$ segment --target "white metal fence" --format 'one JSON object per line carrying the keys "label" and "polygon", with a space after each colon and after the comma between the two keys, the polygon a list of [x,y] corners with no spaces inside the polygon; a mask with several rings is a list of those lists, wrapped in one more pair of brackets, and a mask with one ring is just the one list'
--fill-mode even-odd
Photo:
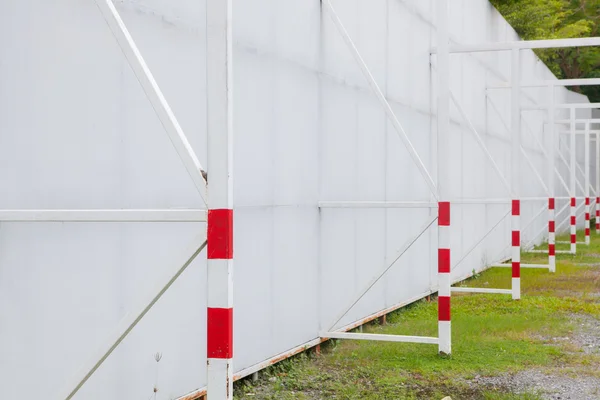
{"label": "white metal fence", "polygon": [[[205,3],[201,1],[114,1],[200,161],[179,162],[186,145],[171,145],[179,133],[166,126],[156,99],[150,102],[93,0],[25,0],[0,2],[0,198],[0,280],[0,354],[1,398],[54,397],[106,340],[126,314],[151,291],[170,263],[205,226],[200,176],[190,181],[188,172],[207,162]],[[235,349],[234,368],[239,378],[283,356],[319,342],[319,332],[330,327],[363,287],[437,211],[436,201],[342,38],[317,1],[241,0],[234,2],[234,67]],[[510,182],[510,89],[493,89],[510,81],[510,54],[500,52],[452,55],[449,78],[455,102],[451,107],[449,194],[454,204],[451,241],[454,282],[510,256],[509,186]],[[90,379],[75,398],[149,398],[158,386],[157,399],[173,399],[206,385],[206,262],[199,256]],[[435,1],[409,0],[333,1],[337,13],[421,159],[436,181],[436,59],[429,53],[435,45]],[[429,229],[335,326],[349,326],[437,291],[437,234]],[[539,241],[545,236],[547,199],[548,167],[543,151],[550,152],[546,114],[530,110],[522,114],[523,148],[530,160],[522,159],[521,197],[541,199],[521,204],[522,242]],[[517,35],[485,0],[464,0],[451,3],[450,34],[455,43],[516,41]],[[521,51],[522,80],[535,82],[556,79],[531,51]],[[521,101],[525,107],[547,104],[548,88],[526,88]],[[586,103],[587,98],[557,88],[555,103]],[[9,210],[70,210],[83,210],[75,213],[16,213]],[[555,164],[569,186],[567,164],[558,156]],[[578,135],[577,159],[583,169],[583,135]],[[558,180],[555,197],[571,197]],[[580,109],[577,118],[589,118],[590,109]],[[423,202],[420,208],[406,208],[408,202]],[[561,110],[555,119],[568,119],[568,111]],[[565,140],[558,145],[568,162]],[[108,214],[116,222],[99,224]],[[496,167],[488,159],[480,144],[484,144]],[[558,211],[568,200],[559,200]]]}

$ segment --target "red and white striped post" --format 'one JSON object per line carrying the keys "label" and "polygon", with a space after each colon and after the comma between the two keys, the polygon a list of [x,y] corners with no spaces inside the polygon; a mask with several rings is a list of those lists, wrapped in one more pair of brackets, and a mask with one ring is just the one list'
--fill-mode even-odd
{"label": "red and white striped post", "polygon": [[571,194],[570,213],[570,231],[571,239],[570,252],[575,254],[577,245],[576,240],[576,207],[577,203],[576,198],[576,145],[575,127],[575,109],[573,106],[570,110],[570,190]]}
{"label": "red and white striped post", "polygon": [[233,398],[233,206],[232,179],[232,82],[232,0],[207,0],[206,12],[207,38],[207,151],[208,155],[207,172],[208,189],[207,250],[207,397],[210,400],[229,400]]}
{"label": "red and white striped post", "polygon": [[438,204],[438,338],[438,353],[447,355],[451,354],[451,278],[450,221],[450,202],[441,200],[449,198],[447,187],[449,180],[448,168],[450,141],[450,116],[449,112],[450,102],[449,70],[450,64],[448,21],[448,0],[438,0],[437,5],[437,33],[438,49],[437,58],[438,66],[437,70],[438,78],[438,99],[437,166],[438,190],[440,200]]}
{"label": "red and white striped post", "polygon": [[520,298],[520,283],[521,274],[520,251],[521,250],[520,243],[520,225],[519,227],[520,219],[520,200],[512,200],[512,215],[511,219],[512,231],[512,298],[516,300]]}
{"label": "red and white striped post", "polygon": [[451,354],[451,278],[450,274],[451,270],[450,229],[450,202],[439,202],[438,227],[438,274],[439,280],[438,303],[439,352],[445,354]]}
{"label": "red and white striped post", "polygon": [[548,88],[549,92],[550,105],[549,110],[549,141],[550,147],[548,164],[549,168],[548,173],[548,186],[550,194],[548,205],[548,255],[549,271],[554,273],[556,270],[556,225],[555,221],[556,215],[556,207],[555,198],[556,194],[555,185],[555,159],[556,140],[555,117],[555,86],[551,83]]}
{"label": "red and white striped post", "polygon": [[586,196],[585,203],[585,242],[588,246],[590,243],[590,198]]}
{"label": "red and white striped post", "polygon": [[570,253],[576,253],[576,206],[577,202],[575,197],[571,197],[570,202],[570,243],[571,241],[570,248]]}
{"label": "red and white striped post", "polygon": [[595,222],[596,226],[596,234],[600,234],[600,197],[596,197],[596,210],[595,214],[596,218]]}
{"label": "red and white striped post", "polygon": [[520,179],[521,175],[520,166],[521,136],[521,103],[520,99],[521,93],[520,49],[513,49],[511,53],[511,188],[513,192],[511,225],[512,229],[512,298],[517,301],[521,296],[521,272],[520,253],[521,249],[520,230]]}
{"label": "red and white striped post", "polygon": [[548,231],[549,229],[548,243],[549,265],[549,272],[556,272],[556,262],[555,237],[555,198],[550,197],[548,206],[549,214],[549,224]]}

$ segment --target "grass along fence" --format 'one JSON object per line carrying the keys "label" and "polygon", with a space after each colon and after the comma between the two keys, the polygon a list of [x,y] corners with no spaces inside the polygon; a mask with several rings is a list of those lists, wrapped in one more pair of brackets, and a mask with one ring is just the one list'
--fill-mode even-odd
{"label": "grass along fence", "polygon": [[[551,398],[549,393],[561,391],[572,399],[600,399],[600,238],[592,236],[591,246],[578,246],[578,255],[557,255],[557,272],[553,275],[546,270],[526,269],[522,271],[523,298],[519,301],[512,301],[509,295],[453,294],[453,354],[450,359],[436,356],[427,345],[357,341],[328,341],[321,354],[305,353],[278,364],[263,372],[257,382],[248,379],[236,383],[235,394],[238,399],[358,399],[412,400],[439,399],[449,395],[455,400],[535,400]],[[386,325],[372,324],[362,327],[366,332],[401,335],[405,334],[435,336],[437,329],[437,305],[435,298],[430,301],[423,300],[388,315]],[[510,288],[510,276],[503,268],[493,268],[463,283],[464,286]],[[544,254],[523,254],[521,262],[536,263],[548,261]]]}

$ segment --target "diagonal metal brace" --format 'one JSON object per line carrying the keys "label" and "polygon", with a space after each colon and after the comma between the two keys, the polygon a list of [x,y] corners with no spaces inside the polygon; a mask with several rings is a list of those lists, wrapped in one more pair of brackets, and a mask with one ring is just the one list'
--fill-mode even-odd
{"label": "diagonal metal brace", "polygon": [[105,21],[112,33],[152,106],[156,114],[167,133],[172,144],[203,200],[206,205],[206,180],[204,176],[204,171],[185,134],[139,50],[128,30],[111,0],[94,0]]}

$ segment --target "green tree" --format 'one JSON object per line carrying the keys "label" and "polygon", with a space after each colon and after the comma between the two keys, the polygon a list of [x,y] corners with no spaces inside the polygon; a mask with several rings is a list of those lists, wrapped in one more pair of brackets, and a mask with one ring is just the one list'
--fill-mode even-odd
{"label": "green tree", "polygon": [[[587,37],[600,35],[600,0],[491,0],[492,3],[514,28],[521,37],[527,40]],[[569,79],[586,78],[600,78],[600,49],[596,47],[584,47],[549,50],[537,50],[536,53],[559,78]],[[573,87],[572,89],[587,95],[591,101],[600,102],[600,86]]]}

